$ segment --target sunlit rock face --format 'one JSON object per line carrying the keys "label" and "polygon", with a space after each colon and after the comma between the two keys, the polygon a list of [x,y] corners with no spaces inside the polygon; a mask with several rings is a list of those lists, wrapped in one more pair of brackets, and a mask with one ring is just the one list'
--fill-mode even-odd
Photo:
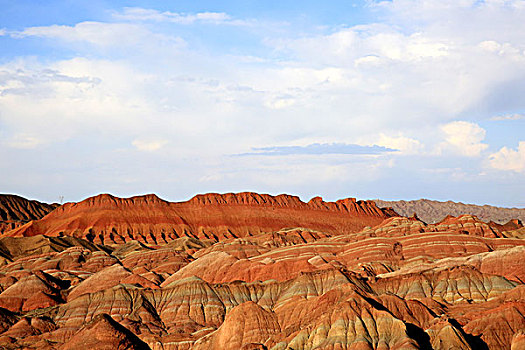
{"label": "sunlit rock face", "polygon": [[316,198],[306,203],[293,196],[273,196],[244,193],[221,195],[202,195],[182,203],[168,203],[153,195],[124,199],[103,195],[60,207],[44,217],[5,233],[0,239],[0,348],[4,349],[275,349],[521,349],[525,343],[525,240],[520,238],[521,222],[502,225],[484,222],[473,216],[448,217],[436,224],[428,224],[415,217],[402,217],[364,201],[346,200],[329,203]]}
{"label": "sunlit rock face", "polygon": [[319,196],[305,203],[295,196],[285,195],[272,196],[264,194],[246,192],[234,194],[214,194],[198,195],[186,202],[167,202],[154,195],[149,195],[127,198],[120,198],[105,194],[92,197],[78,203],[67,203],[42,220],[34,221],[10,231],[6,235],[15,237],[42,234],[49,236],[65,235],[83,238],[98,244],[118,244],[135,240],[148,244],[164,244],[180,237],[189,237],[219,241],[276,231],[285,228],[303,227],[333,234],[342,234],[357,231],[365,226],[379,224],[384,218],[398,215],[390,209],[380,209],[372,201],[357,201],[352,198],[331,202],[324,202]]}

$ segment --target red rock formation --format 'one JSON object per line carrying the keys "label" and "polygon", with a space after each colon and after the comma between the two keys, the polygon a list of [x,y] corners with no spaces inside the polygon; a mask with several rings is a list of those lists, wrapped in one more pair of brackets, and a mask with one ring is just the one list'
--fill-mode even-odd
{"label": "red rock formation", "polygon": [[19,196],[15,195],[0,194],[0,219],[3,221],[27,221],[39,219],[46,215],[57,207],[57,205],[44,203],[34,200],[29,200]]}
{"label": "red rock formation", "polygon": [[525,331],[519,331],[513,336],[511,346],[511,350],[515,350],[524,349],[525,347]]}
{"label": "red rock formation", "polygon": [[147,350],[151,348],[143,342],[130,331],[121,325],[106,314],[101,314],[96,317],[63,345],[60,349],[63,350],[89,349],[106,350]]}
{"label": "red rock formation", "polygon": [[264,344],[273,336],[280,332],[280,327],[276,316],[273,312],[265,310],[261,307],[252,301],[248,301],[233,308],[227,315],[221,326],[214,332],[195,343],[194,350],[228,350],[265,348]]}
{"label": "red rock formation", "polygon": [[[27,256],[44,255],[61,252],[73,247],[76,247],[72,250],[83,250],[90,251],[101,250],[102,248],[83,240],[80,240],[73,237],[45,237],[41,235],[35,235],[37,236],[19,238],[5,237],[0,237],[0,260],[3,264],[7,264],[21,257]],[[24,260],[19,260],[17,261],[21,262]]]}
{"label": "red rock formation", "polygon": [[[350,200],[327,203],[316,197],[306,204],[293,196],[273,196],[244,193],[198,196],[186,203],[168,203],[152,195],[122,199],[103,194],[80,203],[65,205],[41,219],[9,233],[14,236],[25,235],[29,237],[0,237],[0,349],[153,349],[157,350],[224,349],[318,349],[520,349],[525,341],[525,246],[519,221],[503,225],[481,222],[474,216],[449,217],[437,224],[426,224],[417,218],[390,217],[393,213],[380,211],[367,203]],[[40,232],[50,236],[32,235]]]}
{"label": "red rock formation", "polygon": [[3,333],[9,329],[12,325],[16,323],[17,319],[16,315],[8,310],[3,308],[0,308],[0,333]]}
{"label": "red rock formation", "polygon": [[437,232],[456,232],[479,236],[488,237],[501,237],[500,231],[496,228],[492,227],[488,224],[483,222],[476,217],[471,215],[462,215],[458,217],[448,216],[440,222],[436,224],[431,226],[431,230]]}
{"label": "red rock formation", "polygon": [[261,246],[268,247],[278,247],[309,243],[321,239],[331,237],[331,235],[327,233],[303,228],[289,228],[269,233],[265,233],[251,237],[245,239],[248,241],[253,242]]}
{"label": "red rock formation", "polygon": [[393,217],[383,221],[383,222],[376,226],[372,227],[367,227],[360,232],[360,237],[390,237],[403,236],[413,234],[421,233],[429,230],[428,226],[424,222],[420,221],[417,217],[405,218],[407,217]]}
{"label": "red rock formation", "polygon": [[98,272],[84,280],[70,291],[68,297],[68,301],[72,300],[84,294],[88,294],[107,289],[122,283],[123,284],[129,284],[138,285],[142,287],[156,287],[156,284],[145,278],[139,275],[134,274],[119,264],[115,264]]}
{"label": "red rock formation", "polygon": [[511,236],[504,232],[520,229],[522,226],[520,221],[512,221],[507,224],[503,225],[492,223],[486,223],[471,215],[462,215],[458,217],[448,216],[439,223],[428,225],[421,221],[416,216],[410,218],[402,217],[394,217],[387,219],[377,226],[365,228],[360,234],[361,237],[390,237],[403,236],[425,232],[433,232],[458,233],[493,238]]}
{"label": "red rock formation", "polygon": [[0,194],[0,233],[19,227],[32,220],[36,220],[40,219],[56,208],[58,204],[50,204],[44,203],[34,200],[29,200],[16,195]]}
{"label": "red rock formation", "polygon": [[355,232],[367,225],[376,225],[389,216],[397,215],[392,211],[379,209],[374,202],[346,199],[335,202],[324,202],[321,198],[317,197],[306,203],[295,196],[284,195],[274,196],[246,192],[235,194],[215,194],[199,195],[186,202],[172,203],[163,200],[154,195],[141,196],[122,199],[105,194],[89,198],[79,203],[68,203],[60,207],[42,220],[31,222],[6,234],[15,237],[43,234],[50,236],[66,235],[85,238],[95,243],[116,244],[136,240],[150,244],[165,243],[180,237],[186,236],[217,241],[231,238],[244,237],[291,227],[303,227],[329,233],[340,234]]}
{"label": "red rock formation", "polygon": [[508,223],[501,224],[491,221],[488,223],[491,227],[495,227],[499,231],[508,231],[517,230],[523,227],[524,227],[522,222],[518,219],[513,219],[506,222]]}
{"label": "red rock formation", "polygon": [[52,306],[59,304],[61,300],[60,292],[61,288],[61,281],[41,271],[37,271],[30,275],[22,278],[6,289],[0,295],[0,306],[11,311],[25,311]]}

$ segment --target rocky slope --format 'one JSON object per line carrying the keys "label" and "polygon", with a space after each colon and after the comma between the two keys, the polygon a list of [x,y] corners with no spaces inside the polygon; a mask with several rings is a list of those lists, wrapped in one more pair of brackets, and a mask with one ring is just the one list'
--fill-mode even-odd
{"label": "rocky slope", "polygon": [[[93,198],[77,204],[69,204],[21,230],[0,237],[0,349],[199,349],[306,349],[520,349],[525,342],[525,240],[520,238],[523,227],[519,222],[503,225],[486,223],[471,215],[448,217],[438,224],[427,224],[415,217],[399,217],[363,202],[345,201],[328,203],[316,200],[305,203],[288,196],[241,195],[201,196],[184,203],[167,203],[155,197],[124,199],[106,196]],[[131,228],[159,232],[155,224],[172,226],[176,214],[185,221],[175,223],[175,232],[185,227],[187,234],[174,235],[168,243],[144,240],[88,240],[83,227],[93,228],[93,232],[111,227],[112,237],[129,235],[117,230]],[[49,235],[38,234],[40,228],[49,229]],[[10,237],[23,232],[27,237]],[[118,221],[108,224],[109,217]]]}
{"label": "rocky slope", "polygon": [[333,202],[324,202],[319,196],[305,203],[295,196],[285,195],[274,196],[253,193],[199,195],[186,202],[167,202],[154,195],[148,195],[129,198],[120,198],[105,194],[89,198],[81,202],[65,204],[43,219],[29,223],[6,234],[10,236],[31,236],[37,234],[52,236],[65,235],[84,238],[95,243],[106,244],[119,244],[134,240],[149,244],[163,244],[180,237],[189,237],[218,241],[231,238],[244,237],[291,227],[302,227],[337,234],[343,234],[358,230],[367,225],[376,225],[386,218],[397,214],[391,210],[378,208],[374,202],[356,200],[351,198]]}
{"label": "rocky slope", "polygon": [[406,201],[402,200],[398,201],[373,200],[380,208],[393,208],[399,214],[403,216],[412,216],[414,213],[426,223],[435,223],[440,221],[449,215],[454,216],[458,216],[466,214],[476,216],[481,220],[486,222],[493,221],[500,224],[503,224],[515,219],[525,222],[525,208],[505,208],[486,205],[481,206],[472,204],[467,204],[450,201],[445,202],[423,199]]}
{"label": "rocky slope", "polygon": [[40,219],[56,208],[58,204],[48,204],[33,200],[29,200],[16,195],[0,194],[0,233],[19,227],[32,220],[36,220]]}

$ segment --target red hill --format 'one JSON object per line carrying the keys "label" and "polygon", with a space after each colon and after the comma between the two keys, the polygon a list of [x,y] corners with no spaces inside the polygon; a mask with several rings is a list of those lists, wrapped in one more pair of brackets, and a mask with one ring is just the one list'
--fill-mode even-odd
{"label": "red hill", "polygon": [[229,238],[244,237],[291,227],[302,227],[334,234],[341,234],[358,231],[364,227],[377,225],[386,218],[397,215],[392,209],[379,209],[373,201],[357,201],[352,198],[327,203],[317,196],[308,202],[303,202],[297,196],[283,195],[275,196],[245,192],[244,193],[210,194],[198,195],[186,202],[167,202],[154,195],[147,195],[128,198],[120,198],[105,194],[92,197],[78,203],[67,203],[40,220],[34,221],[6,233],[9,236],[31,236],[39,234],[50,236],[64,235],[85,238],[93,242],[107,244],[128,242],[134,240],[151,244],[165,243],[184,236],[218,241]]}
{"label": "red hill", "polygon": [[41,218],[53,210],[59,205],[56,204],[50,204],[44,203],[34,200],[30,200],[16,195],[4,194],[0,194],[0,233],[19,227],[32,220],[36,220]]}

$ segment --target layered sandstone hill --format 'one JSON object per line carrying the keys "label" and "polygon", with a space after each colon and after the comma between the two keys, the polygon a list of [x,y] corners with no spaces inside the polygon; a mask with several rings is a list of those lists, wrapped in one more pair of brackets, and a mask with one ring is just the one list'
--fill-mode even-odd
{"label": "layered sandstone hill", "polygon": [[[404,236],[398,240],[371,238],[347,243],[341,236],[323,237],[305,244],[293,244],[275,248],[239,238],[198,249],[183,250],[168,245],[155,248],[138,245],[124,253],[107,247],[96,246],[78,239],[77,245],[58,251],[21,257],[0,268],[0,347],[7,349],[73,349],[87,347],[98,349],[122,348],[181,349],[399,349],[508,349],[521,341],[521,331],[525,325],[525,286],[522,282],[525,272],[515,268],[524,266],[525,241],[502,238],[489,238],[446,232],[440,240],[436,232],[427,237],[422,233]],[[29,238],[10,238],[24,246]],[[396,248],[400,243],[403,248],[401,254]]]}
{"label": "layered sandstone hill", "polygon": [[[291,350],[386,349],[521,349],[525,341],[525,240],[521,239],[524,228],[518,220],[505,225],[484,222],[471,215],[448,217],[436,224],[428,224],[415,217],[398,217],[365,202],[345,201],[327,203],[317,199],[304,204],[297,197],[239,194],[199,196],[185,203],[169,203],[152,196],[123,199],[107,196],[97,196],[77,204],[68,204],[15,232],[29,237],[0,237],[0,349],[152,349],[156,350],[253,349]],[[159,244],[159,240],[131,240],[137,229],[155,236],[173,222],[179,217],[172,229],[173,235],[167,244]],[[95,234],[109,228],[115,238],[125,228],[130,228],[130,240],[101,239]],[[44,237],[35,230],[49,229]]]}
{"label": "layered sandstone hill", "polygon": [[486,222],[493,221],[500,224],[503,224],[515,219],[525,222],[525,208],[505,208],[486,205],[481,206],[472,204],[467,204],[450,201],[443,202],[424,199],[406,201],[402,200],[398,201],[394,201],[374,200],[377,205],[382,208],[393,208],[399,214],[403,216],[410,216],[415,214],[426,223],[436,223],[442,220],[449,215],[454,216],[458,216],[466,214],[476,216],[481,220]]}
{"label": "layered sandstone hill", "polygon": [[324,202],[319,196],[305,203],[295,196],[283,195],[274,196],[247,192],[245,193],[213,194],[199,195],[186,202],[167,202],[154,195],[120,198],[105,194],[89,198],[81,202],[65,204],[41,220],[33,221],[6,234],[15,237],[42,234],[49,236],[57,236],[64,235],[84,238],[92,242],[104,244],[119,244],[134,240],[150,244],[162,244],[181,237],[190,237],[217,241],[232,238],[244,237],[291,227],[302,227],[334,234],[343,234],[357,231],[365,226],[378,224],[385,218],[397,215],[393,210],[377,208],[374,202],[366,201],[357,201],[352,198],[340,200],[336,202]]}
{"label": "layered sandstone hill", "polygon": [[469,215],[462,215],[457,217],[449,216],[445,217],[442,221],[434,224],[427,224],[415,216],[409,218],[405,217],[393,217],[374,227],[367,227],[358,235],[362,236],[400,236],[410,234],[425,232],[456,232],[479,236],[497,238],[495,237],[523,238],[524,228],[522,222],[518,220],[511,220],[503,225],[492,222],[487,223],[482,221],[475,216]]}
{"label": "layered sandstone hill", "polygon": [[0,194],[0,233],[16,228],[32,220],[36,220],[40,219],[56,208],[58,204],[50,204],[44,203],[34,200],[29,200],[16,195]]}

